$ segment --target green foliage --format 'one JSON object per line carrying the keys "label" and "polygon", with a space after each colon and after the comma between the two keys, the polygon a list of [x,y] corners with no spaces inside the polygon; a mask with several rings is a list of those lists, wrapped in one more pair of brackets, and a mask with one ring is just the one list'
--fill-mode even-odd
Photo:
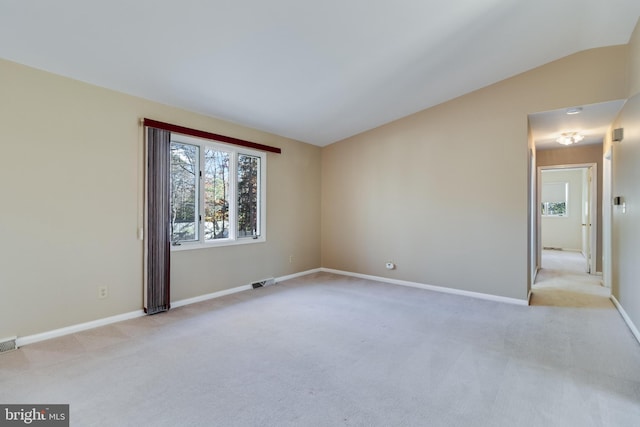
{"label": "green foliage", "polygon": [[224,238],[228,237],[229,229],[229,203],[228,199],[229,189],[229,167],[230,157],[229,153],[210,149],[205,149],[205,178],[204,182],[205,200],[205,239],[211,239]]}
{"label": "green foliage", "polygon": [[177,143],[172,143],[170,156],[171,160],[171,196],[170,200],[171,218],[171,237],[172,241],[183,240],[193,240],[197,239],[197,229],[196,225],[197,211],[197,179],[196,174],[198,167],[199,147],[193,145]]}
{"label": "green foliage", "polygon": [[258,214],[258,175],[260,158],[247,155],[239,155],[238,160],[238,237],[253,236],[257,234]]}
{"label": "green foliage", "polygon": [[566,202],[545,202],[541,204],[542,216],[565,216],[567,213],[566,206]]}
{"label": "green foliage", "polygon": [[[199,211],[200,147],[193,145],[176,142],[171,142],[171,241],[198,240]],[[229,237],[230,217],[230,183],[231,179],[230,172],[231,153],[207,147],[204,151],[204,165],[202,177],[204,196],[204,239],[209,240]],[[260,157],[239,154],[237,158],[237,213],[237,237],[254,236],[258,234],[259,206],[259,181]]]}

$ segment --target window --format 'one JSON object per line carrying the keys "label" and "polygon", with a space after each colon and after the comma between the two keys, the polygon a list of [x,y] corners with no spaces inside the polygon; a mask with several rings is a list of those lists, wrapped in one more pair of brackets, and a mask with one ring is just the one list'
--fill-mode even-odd
{"label": "window", "polygon": [[171,217],[171,242],[199,240],[198,229],[198,202],[199,146],[191,145],[172,141],[170,146],[171,160],[171,193],[170,197]]}
{"label": "window", "polygon": [[171,241],[174,248],[192,248],[201,245],[237,244],[264,241],[265,208],[264,199],[266,154],[239,147],[235,147],[172,133],[171,138],[171,186],[170,190],[171,220]]}
{"label": "window", "polygon": [[555,182],[553,183],[543,183],[542,190],[541,198],[542,196],[541,208],[542,216],[557,216],[555,217],[567,216],[568,184],[567,182]]}

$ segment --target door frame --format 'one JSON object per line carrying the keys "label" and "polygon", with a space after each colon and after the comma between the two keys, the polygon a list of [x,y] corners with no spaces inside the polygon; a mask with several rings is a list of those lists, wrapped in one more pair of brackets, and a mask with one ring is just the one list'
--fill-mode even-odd
{"label": "door frame", "polygon": [[613,148],[611,145],[608,150],[603,156],[603,177],[602,200],[602,262],[603,286],[611,289],[612,283],[612,194],[612,162]]}
{"label": "door frame", "polygon": [[598,224],[597,209],[597,163],[581,163],[579,164],[569,164],[541,166],[537,167],[537,180],[536,211],[537,218],[536,231],[536,238],[538,269],[542,268],[542,227],[540,203],[541,203],[541,174],[543,170],[581,169],[590,169],[592,179],[589,187],[591,203],[589,207],[590,211],[591,223],[589,238],[591,248],[590,257],[587,261],[590,268],[589,274],[596,274],[597,266],[597,228]]}

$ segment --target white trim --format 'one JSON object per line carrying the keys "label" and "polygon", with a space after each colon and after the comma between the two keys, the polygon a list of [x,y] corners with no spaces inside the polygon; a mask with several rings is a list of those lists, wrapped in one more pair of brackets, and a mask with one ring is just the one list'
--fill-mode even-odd
{"label": "white trim", "polygon": [[640,343],[640,332],[634,324],[626,312],[615,297],[615,296],[611,295],[610,298],[616,308],[617,309],[627,325],[638,342]]}
{"label": "white trim", "polygon": [[[224,296],[253,289],[252,284],[245,285],[195,297],[177,301],[171,303],[171,308],[175,308],[212,299],[218,298]],[[295,278],[319,272],[322,270],[318,268],[289,275],[280,277],[274,279],[276,283],[278,283]]]}
{"label": "white trim", "polygon": [[279,277],[275,279],[276,283],[278,283],[296,278],[316,273],[322,272],[324,270],[321,268],[315,268],[317,269],[313,269],[297,273],[292,274],[285,276]]}
{"label": "white trim", "polygon": [[336,274],[383,282],[398,285],[412,287],[439,292],[481,299],[518,305],[528,306],[528,300],[524,300],[513,298],[456,289],[425,284],[395,279],[349,272],[325,268],[321,268],[320,271]]}
{"label": "white trim", "polygon": [[[278,283],[315,273],[324,272],[355,277],[393,284],[464,296],[493,301],[528,306],[528,300],[523,300],[449,288],[423,284],[419,283],[343,271],[325,268],[317,268],[301,272],[279,277],[274,280]],[[144,310],[135,311],[66,327],[28,336],[16,338],[16,348],[42,341],[67,335],[131,319],[146,316]],[[175,308],[244,291],[253,289],[250,284],[190,298],[171,302],[171,307]],[[628,320],[628,323],[639,340],[640,335]],[[626,313],[622,316],[627,319]],[[621,314],[625,312],[620,308]]]}
{"label": "white trim", "polygon": [[181,300],[173,302],[171,302],[171,308],[176,308],[191,304],[208,300],[252,289],[252,285],[244,285],[238,287],[232,288],[211,293],[195,297]]}
{"label": "white trim", "polygon": [[180,242],[180,244],[176,246],[172,245],[170,248],[171,252],[176,252],[190,250],[194,250],[216,248],[228,246],[248,244],[262,243],[266,242],[266,236],[261,236],[256,238],[248,237],[243,237],[235,239],[236,240],[226,239],[212,240],[204,242],[194,241],[190,241]]}
{"label": "white trim", "polygon": [[611,290],[612,278],[612,232],[613,228],[612,195],[612,145],[610,145],[603,157],[603,173],[602,204],[602,261],[603,285]]}
{"label": "white trim", "polygon": [[16,347],[20,347],[42,341],[67,335],[86,330],[115,323],[126,320],[141,317],[145,315],[144,310],[138,310],[131,312],[117,315],[92,321],[61,328],[37,334],[17,338],[16,343]]}
{"label": "white trim", "polygon": [[[176,308],[195,303],[217,298],[228,295],[253,289],[252,284],[245,285],[236,287],[190,298],[177,301],[171,302],[171,308]],[[295,278],[319,272],[322,270],[318,268],[289,275],[280,277],[274,279],[276,283],[278,283]]]}
{"label": "white trim", "polygon": [[[144,310],[139,310],[126,313],[66,327],[37,334],[16,338],[16,347],[20,347],[42,341],[67,335],[98,327],[104,326],[122,321],[145,316]],[[250,284],[241,286],[182,300],[171,302],[171,308],[177,308],[183,306],[240,292],[253,289]],[[276,283],[314,273],[320,272],[322,269],[315,269],[280,277],[276,279]]]}

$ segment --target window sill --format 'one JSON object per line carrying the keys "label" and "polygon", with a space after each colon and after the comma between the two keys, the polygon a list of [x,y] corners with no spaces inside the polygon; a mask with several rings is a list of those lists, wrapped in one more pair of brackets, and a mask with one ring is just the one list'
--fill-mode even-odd
{"label": "window sill", "polygon": [[267,242],[265,237],[260,237],[256,239],[250,238],[244,238],[233,241],[219,241],[202,243],[198,242],[186,242],[182,243],[178,246],[171,246],[171,252],[176,252],[192,250],[205,249],[216,248],[220,247],[241,245],[261,243]]}

